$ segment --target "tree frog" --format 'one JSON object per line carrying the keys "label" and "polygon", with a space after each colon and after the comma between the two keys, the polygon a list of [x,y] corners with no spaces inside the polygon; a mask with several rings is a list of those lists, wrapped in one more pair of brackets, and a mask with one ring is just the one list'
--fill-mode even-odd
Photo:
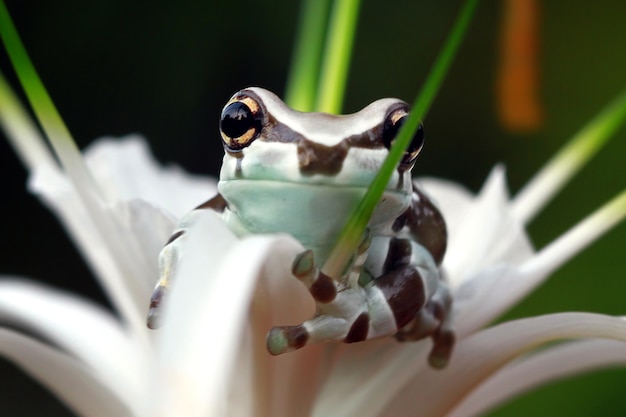
{"label": "tree frog", "polygon": [[[262,88],[252,87],[236,92],[226,104],[221,114],[220,131],[225,152],[218,185],[218,194],[195,210],[213,209],[221,213],[225,222],[238,235],[285,232],[295,237],[308,250],[298,256],[292,267],[293,275],[307,286],[317,306],[316,315],[305,323],[271,328],[267,336],[267,349],[273,356],[299,349],[309,344],[326,341],[357,342],[393,335],[399,341],[418,340],[429,336],[434,342],[428,362],[434,367],[444,367],[449,358],[454,344],[451,310],[452,299],[440,268],[447,244],[446,226],[440,211],[411,178],[411,170],[425,138],[421,124],[369,222],[367,234],[354,257],[352,265],[342,278],[334,279],[324,274],[318,267],[328,256],[342,228],[377,173],[409,111],[408,103],[392,98],[378,100],[354,114],[340,116],[323,113],[303,113],[291,109],[272,93]],[[156,315],[166,285],[160,281],[152,298],[149,320]],[[172,246],[185,229],[179,229],[167,243]]]}

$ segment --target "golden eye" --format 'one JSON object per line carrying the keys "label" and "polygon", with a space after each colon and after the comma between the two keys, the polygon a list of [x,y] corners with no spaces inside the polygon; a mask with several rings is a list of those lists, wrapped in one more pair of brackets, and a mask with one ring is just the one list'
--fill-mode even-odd
{"label": "golden eye", "polygon": [[224,108],[221,115],[220,126],[220,132],[225,147],[232,151],[237,151],[242,149],[249,145],[258,135],[261,131],[262,127],[262,115],[258,103],[252,98],[245,96],[239,96],[232,99]]}
{"label": "golden eye", "polygon": [[[386,147],[390,149],[393,142],[409,114],[405,109],[399,109],[392,112],[387,118],[383,127],[383,141]],[[421,121],[405,153],[401,162],[402,165],[407,166],[412,165],[423,146],[424,142],[424,130]]]}

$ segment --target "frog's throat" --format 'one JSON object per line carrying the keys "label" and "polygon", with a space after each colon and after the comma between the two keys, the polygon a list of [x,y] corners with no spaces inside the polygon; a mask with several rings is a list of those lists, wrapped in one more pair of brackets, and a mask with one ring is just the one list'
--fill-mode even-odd
{"label": "frog's throat", "polygon": [[[218,190],[227,202],[228,206],[224,213],[224,218],[234,232],[240,235],[255,233],[287,233],[293,236],[306,247],[314,250],[317,258],[323,258],[325,253],[337,240],[340,232],[367,190],[367,187],[340,186],[336,184],[308,184],[261,180],[232,180],[218,182]],[[390,228],[394,220],[408,208],[412,195],[404,190],[387,190],[383,196],[370,221],[370,228],[373,233],[381,233]]]}

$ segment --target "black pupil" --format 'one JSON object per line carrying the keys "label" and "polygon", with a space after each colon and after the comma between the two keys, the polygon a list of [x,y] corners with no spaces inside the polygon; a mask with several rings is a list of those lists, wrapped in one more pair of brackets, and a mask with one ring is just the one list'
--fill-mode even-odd
{"label": "black pupil", "polygon": [[410,154],[418,150],[423,146],[424,140],[424,130],[421,121],[416,132],[413,137],[411,142],[407,150],[408,153]]}
{"label": "black pupil", "polygon": [[255,121],[252,112],[248,106],[241,102],[234,102],[227,106],[222,112],[220,126],[221,131],[227,136],[231,138],[237,138],[245,134],[250,128],[254,127]]}
{"label": "black pupil", "polygon": [[[384,128],[383,139],[386,147],[390,149],[392,143],[395,139],[397,135],[404,123],[408,115],[402,117],[393,124],[389,121]],[[423,146],[424,140],[424,130],[421,121],[418,128],[413,137],[411,142],[408,147],[406,151],[409,155],[418,150]]]}

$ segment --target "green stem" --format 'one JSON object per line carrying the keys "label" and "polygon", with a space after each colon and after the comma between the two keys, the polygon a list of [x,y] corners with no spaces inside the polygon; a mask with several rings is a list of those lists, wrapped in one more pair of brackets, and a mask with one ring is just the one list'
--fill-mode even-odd
{"label": "green stem", "polygon": [[4,130],[9,141],[13,146],[16,152],[29,171],[33,171],[38,167],[44,167],[47,169],[58,169],[58,165],[46,144],[36,124],[26,110],[22,105],[2,73],[0,73],[0,127]]}
{"label": "green stem", "polygon": [[97,190],[89,172],[80,158],[73,157],[81,154],[70,133],[48,94],[31,61],[23,45],[6,7],[4,1],[0,1],[0,35],[5,45],[9,57],[31,105],[51,145],[66,171],[76,178],[80,178],[84,181],[91,183],[93,190]]}
{"label": "green stem", "polygon": [[398,165],[420,122],[433,101],[435,96],[441,85],[468,27],[479,0],[467,0],[442,50],[436,60],[422,89],[412,107],[411,113],[393,144],[389,154],[365,195],[344,227],[339,239],[321,270],[327,275],[337,279],[344,273],[363,236],[364,231],[371,217],[376,206],[380,200],[393,173]]}
{"label": "green stem", "polygon": [[325,52],[320,75],[319,94],[315,110],[335,114],[341,111],[353,43],[360,4],[360,0],[337,0],[334,5],[331,17],[329,32],[326,41]]}
{"label": "green stem", "polygon": [[608,141],[623,124],[626,119],[626,89],[616,98],[599,114],[584,126],[527,184],[517,195],[512,203],[513,213],[522,221],[528,223],[552,198]]}
{"label": "green stem", "polygon": [[330,0],[303,0],[298,25],[300,29],[296,38],[295,47],[286,89],[285,101],[290,107],[300,111],[307,112],[313,111],[317,96],[317,87],[321,57],[327,23]]}

